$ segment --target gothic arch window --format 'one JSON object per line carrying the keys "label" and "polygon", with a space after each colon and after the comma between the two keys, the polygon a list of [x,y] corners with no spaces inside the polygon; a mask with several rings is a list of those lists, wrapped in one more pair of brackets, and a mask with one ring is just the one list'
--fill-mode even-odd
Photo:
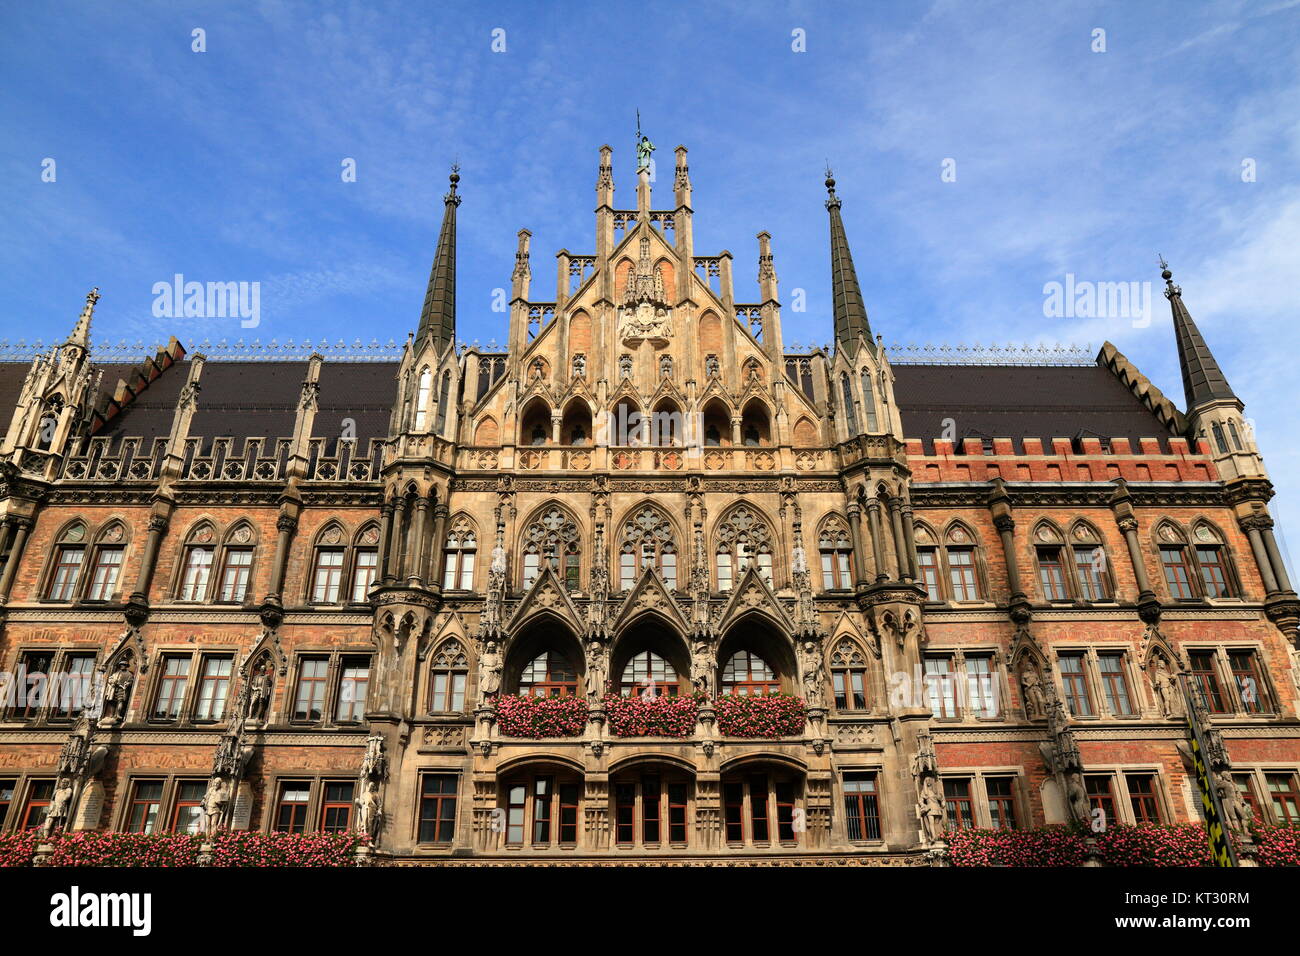
{"label": "gothic arch window", "polygon": [[127,533],[122,521],[112,520],[99,529],[96,535],[87,584],[84,597],[86,601],[105,602],[113,600],[118,596],[120,579],[124,561]]}
{"label": "gothic arch window", "polygon": [[1192,534],[1193,558],[1196,564],[1201,592],[1205,597],[1213,598],[1237,597],[1240,591],[1228,549],[1220,532],[1208,522],[1202,520],[1194,524]]}
{"label": "gothic arch window", "polygon": [[619,586],[621,590],[629,590],[643,569],[650,566],[657,570],[670,590],[678,587],[678,548],[672,523],[662,512],[647,505],[637,509],[624,520],[620,533],[619,546]]}
{"label": "gothic arch window", "polygon": [[818,533],[818,543],[823,591],[852,589],[852,544],[847,522],[840,515],[832,514],[824,519]]}
{"label": "gothic arch window", "polygon": [[1244,450],[1238,429],[1235,420],[1229,419],[1227,423],[1228,428],[1235,451],[1240,452]]}
{"label": "gothic arch window", "polygon": [[451,374],[450,370],[445,370],[442,375],[440,384],[436,418],[434,428],[435,433],[441,433],[446,425],[450,396]]}
{"label": "gothic arch window", "polygon": [[542,398],[536,397],[526,405],[521,420],[519,442],[521,446],[537,446],[550,444],[552,437],[551,409]]}
{"label": "gothic arch window", "polygon": [[582,399],[574,397],[565,407],[561,427],[561,439],[563,444],[575,446],[591,445],[593,432],[591,408]]}
{"label": "gothic arch window", "polygon": [[741,696],[758,696],[780,693],[780,680],[771,666],[755,652],[750,650],[740,650],[731,655],[724,665],[721,672],[721,688],[723,693]]}
{"label": "gothic arch window", "polygon": [[849,437],[858,434],[858,430],[854,399],[851,384],[847,374],[842,372],[840,380],[843,406],[845,413],[845,421]]}
{"label": "gothic arch window", "polygon": [[683,445],[684,421],[683,416],[677,405],[671,399],[663,399],[655,407],[651,415],[650,428],[650,444],[657,446],[679,446]]}
{"label": "gothic arch window", "polygon": [[746,504],[734,509],[721,521],[715,534],[716,544],[715,550],[718,591],[729,591],[735,582],[752,563],[769,586],[773,586],[773,540],[770,526]]}
{"label": "gothic arch window", "polygon": [[868,695],[867,656],[858,643],[850,638],[844,637],[835,644],[831,654],[830,667],[836,709],[840,711],[862,711],[868,709]]}
{"label": "gothic arch window", "polygon": [[917,522],[914,531],[918,567],[917,582],[926,588],[928,600],[935,602],[943,601],[945,593],[940,555],[937,543],[938,537],[933,530],[921,522]]}
{"label": "gothic arch window", "polygon": [[973,601],[982,599],[982,592],[977,551],[978,540],[972,531],[960,522],[955,522],[949,528],[945,536],[944,556],[947,567],[947,582],[951,599],[957,601]]}
{"label": "gothic arch window", "polygon": [[731,420],[731,413],[724,403],[715,397],[707,402],[703,410],[702,420],[703,432],[703,442],[705,446],[728,446],[732,445]]}
{"label": "gothic arch window", "polygon": [[1069,555],[1073,563],[1078,599],[1089,602],[1111,601],[1114,591],[1114,584],[1108,556],[1100,533],[1088,522],[1079,520],[1071,527]]}
{"label": "gothic arch window", "polygon": [[465,710],[466,693],[469,669],[468,656],[462,643],[455,639],[448,639],[439,646],[433,655],[430,668],[429,712],[434,713],[459,713]]}
{"label": "gothic arch window", "polygon": [[451,521],[444,544],[443,563],[443,579],[442,586],[445,591],[458,590],[472,592],[478,547],[478,539],[474,525],[466,515],[460,513]]}
{"label": "gothic arch window", "polygon": [[818,433],[815,425],[806,417],[800,417],[793,430],[794,446],[799,447],[815,447],[818,443]]}
{"label": "gothic arch window", "polygon": [[369,598],[369,593],[378,575],[380,529],[378,523],[370,522],[361,527],[353,538],[349,567],[348,600],[352,603],[365,603]]}
{"label": "gothic arch window", "polygon": [[547,564],[560,576],[568,590],[575,591],[580,588],[580,534],[577,524],[569,514],[557,506],[550,506],[525,528],[522,565],[523,573],[522,585],[526,590],[537,577],[543,565]]}
{"label": "gothic arch window", "polygon": [[86,556],[87,526],[79,521],[68,525],[58,536],[46,596],[51,601],[72,602],[78,595]]}
{"label": "gothic arch window", "polygon": [[632,399],[624,398],[616,403],[613,414],[612,429],[613,433],[610,437],[610,444],[617,446],[638,446],[646,444],[649,421]]}
{"label": "gothic arch window", "polygon": [[668,660],[651,650],[645,650],[633,655],[623,667],[619,681],[619,694],[624,697],[635,696],[677,696],[680,688],[680,681],[676,670]]}
{"label": "gothic arch window", "polygon": [[520,696],[551,697],[574,696],[578,691],[578,673],[575,665],[562,651],[551,649],[542,652],[525,664],[519,678],[519,692]]}
{"label": "gothic arch window", "polygon": [[336,522],[329,522],[316,536],[313,549],[312,574],[309,582],[308,599],[311,604],[330,604],[341,603],[343,592],[344,569],[346,562],[347,540],[342,527]]}
{"label": "gothic arch window", "polygon": [[1229,450],[1224,430],[1222,426],[1219,422],[1213,422],[1211,427],[1217,449],[1220,454],[1227,454]]}
{"label": "gothic arch window", "polygon": [[211,583],[216,565],[219,538],[211,522],[204,520],[195,525],[186,536],[182,554],[181,570],[177,581],[176,600],[189,602],[200,602],[208,600]]}
{"label": "gothic arch window", "polygon": [[414,431],[423,431],[426,425],[432,389],[432,370],[426,366],[419,372],[415,403],[415,412],[413,426]]}
{"label": "gothic arch window", "polygon": [[1162,521],[1154,532],[1165,584],[1170,597],[1175,600],[1191,600],[1198,596],[1196,577],[1185,533],[1172,521]]}
{"label": "gothic arch window", "polygon": [[223,603],[243,603],[247,598],[251,581],[251,574],[255,550],[256,538],[253,528],[247,521],[239,521],[228,530],[224,537],[217,574],[214,600]]}
{"label": "gothic arch window", "polygon": [[1039,582],[1044,600],[1051,602],[1062,602],[1071,599],[1071,588],[1069,582],[1069,560],[1066,553],[1063,535],[1055,525],[1047,521],[1040,521],[1033,531],[1033,542],[1037,561]]}
{"label": "gothic arch window", "polygon": [[878,430],[875,390],[872,371],[864,365],[860,374],[865,425],[868,432],[873,433]]}
{"label": "gothic arch window", "polygon": [[742,413],[741,430],[742,444],[752,447],[771,445],[770,418],[767,406],[761,401],[755,398],[750,400],[745,406]]}

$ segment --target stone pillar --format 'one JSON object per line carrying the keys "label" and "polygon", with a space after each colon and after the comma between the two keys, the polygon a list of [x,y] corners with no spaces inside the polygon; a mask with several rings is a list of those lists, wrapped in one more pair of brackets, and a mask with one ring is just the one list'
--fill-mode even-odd
{"label": "stone pillar", "polygon": [[1278,582],[1273,572],[1270,558],[1265,547],[1260,529],[1255,523],[1245,523],[1244,527],[1267,594],[1275,593],[1278,589]]}
{"label": "stone pillar", "polygon": [[10,555],[0,578],[0,603],[4,603],[8,599],[16,572],[21,561],[26,543],[32,524],[32,519],[24,517],[16,517],[12,520],[17,529]]}
{"label": "stone pillar", "polygon": [[411,524],[407,546],[407,586],[424,586],[423,574],[425,546],[425,529],[429,500],[428,496],[419,496],[415,503],[416,512]]}
{"label": "stone pillar", "polygon": [[389,563],[389,583],[395,583],[405,575],[404,560],[407,553],[402,529],[404,524],[407,504],[404,497],[398,496],[394,501],[394,509],[391,533],[391,557]]}
{"label": "stone pillar", "polygon": [[390,564],[392,544],[393,512],[393,505],[391,501],[386,499],[381,507],[380,551],[379,558],[379,580],[386,584],[391,581]]}
{"label": "stone pillar", "polygon": [[888,504],[899,579],[910,582],[913,578],[913,573],[908,555],[908,549],[902,521],[901,500],[897,497],[891,497]]}
{"label": "stone pillar", "polygon": [[443,575],[443,546],[445,539],[449,510],[445,502],[440,502],[434,506],[434,522],[431,540],[422,576],[430,588],[440,589]]}
{"label": "stone pillar", "polygon": [[902,512],[903,526],[909,572],[909,579],[915,580],[918,573],[918,564],[916,555],[915,532],[912,507],[909,502],[905,501],[902,506]]}
{"label": "stone pillar", "polygon": [[867,500],[868,518],[873,553],[876,569],[876,582],[882,582],[887,581],[889,576],[886,552],[884,547],[881,523],[881,506],[878,498],[872,497]]}
{"label": "stone pillar", "polygon": [[286,572],[287,554],[290,542],[297,525],[297,518],[290,514],[282,514],[278,517],[276,526],[278,534],[275,555],[271,571],[270,594],[281,595]]}
{"label": "stone pillar", "polygon": [[1265,550],[1270,560],[1279,588],[1285,591],[1293,590],[1273,532],[1273,524],[1271,518],[1262,530],[1262,534]]}
{"label": "stone pillar", "polygon": [[854,579],[856,587],[864,587],[870,583],[867,574],[861,517],[861,509],[857,502],[850,502],[847,507],[847,513],[850,526],[854,560]]}

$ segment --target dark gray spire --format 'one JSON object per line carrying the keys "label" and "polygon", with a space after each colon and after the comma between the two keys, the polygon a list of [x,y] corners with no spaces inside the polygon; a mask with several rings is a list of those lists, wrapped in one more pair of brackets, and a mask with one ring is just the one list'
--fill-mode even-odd
{"label": "dark gray spire", "polygon": [[450,177],[450,191],[444,196],[445,210],[436,252],[429,279],[426,296],[416,337],[416,348],[422,347],[426,337],[434,343],[436,351],[441,352],[455,340],[456,282],[456,209],[462,200],[456,191],[459,179],[458,166],[453,165]]}
{"label": "dark gray spire", "polygon": [[1161,257],[1162,277],[1166,283],[1165,295],[1170,302],[1186,401],[1186,410],[1189,416],[1199,406],[1220,399],[1239,401],[1232,389],[1182,300],[1180,287],[1172,283],[1172,274],[1166,262]]}
{"label": "dark gray spire", "polygon": [[828,167],[825,183],[829,197],[826,203],[830,218],[830,235],[834,324],[836,347],[844,350],[850,359],[855,355],[859,335],[863,337],[874,355],[874,348],[866,311],[840,213],[841,202],[835,192],[835,181]]}

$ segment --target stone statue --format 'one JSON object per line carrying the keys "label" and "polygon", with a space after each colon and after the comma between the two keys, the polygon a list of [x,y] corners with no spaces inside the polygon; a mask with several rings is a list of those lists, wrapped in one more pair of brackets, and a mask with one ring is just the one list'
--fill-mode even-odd
{"label": "stone statue", "polygon": [[1213,781],[1224,816],[1224,823],[1232,832],[1240,834],[1248,831],[1253,819],[1253,812],[1230,773],[1225,770],[1214,771]]}
{"label": "stone statue", "polygon": [[383,779],[386,768],[385,740],[381,733],[372,733],[368,738],[361,770],[362,777],[369,779]]}
{"label": "stone statue", "polygon": [[935,778],[927,775],[922,784],[916,809],[924,841],[928,845],[938,841],[944,829],[945,807],[944,800],[937,790]]}
{"label": "stone statue", "polygon": [[357,828],[359,832],[370,836],[372,840],[377,839],[379,824],[382,814],[382,802],[378,793],[378,784],[372,781],[367,784],[357,802],[358,811],[357,820]]}
{"label": "stone statue", "polygon": [[823,699],[825,678],[822,656],[818,644],[813,641],[805,641],[801,646],[801,666],[803,678],[805,701],[809,707],[821,707],[824,703]]}
{"label": "stone statue", "polygon": [[912,757],[911,764],[912,775],[917,778],[932,777],[937,773],[937,758],[930,735],[927,730],[920,730],[917,734],[916,750]]}
{"label": "stone statue", "polygon": [[1184,711],[1182,698],[1169,667],[1168,660],[1161,654],[1156,654],[1154,662],[1154,671],[1152,675],[1152,685],[1163,715],[1168,718],[1175,718],[1183,716]]}
{"label": "stone statue", "polygon": [[503,661],[495,641],[489,641],[480,659],[481,686],[480,691],[481,702],[486,702],[488,698],[496,696],[500,692],[503,667]]}
{"label": "stone statue", "polygon": [[697,641],[692,652],[691,667],[691,681],[695,692],[708,695],[712,693],[712,683],[713,661],[707,642],[703,641]]}
{"label": "stone statue", "polygon": [[203,798],[201,806],[204,816],[204,834],[213,835],[219,828],[230,798],[230,788],[224,777],[217,776],[211,780]]}
{"label": "stone statue", "polygon": [[656,148],[646,135],[642,134],[640,137],[636,148],[637,152],[637,172],[644,170],[649,170],[651,161],[651,154]]}
{"label": "stone statue", "polygon": [[[1080,773],[1075,772],[1067,775],[1065,780],[1067,800],[1073,817],[1079,824],[1088,825],[1091,821],[1091,806]],[[1102,821],[1104,825],[1108,821]]]}
{"label": "stone statue", "polygon": [[271,665],[269,660],[264,660],[250,681],[250,692],[248,718],[264,723],[268,711],[273,689],[273,678],[271,674]]}
{"label": "stone statue", "polygon": [[100,719],[104,722],[119,722],[125,718],[126,712],[134,677],[128,659],[124,658],[119,661],[117,669],[106,679],[104,698]]}
{"label": "stone statue", "polygon": [[42,837],[49,838],[53,832],[64,827],[70,812],[70,805],[74,790],[72,780],[67,777],[61,777],[58,782],[49,804],[46,817],[42,825]]}
{"label": "stone statue", "polygon": [[1024,706],[1027,718],[1031,720],[1041,720],[1046,718],[1046,700],[1039,675],[1033,667],[1026,666],[1021,673]]}
{"label": "stone statue", "polygon": [[586,676],[588,700],[594,702],[599,701],[605,693],[607,681],[607,664],[605,650],[602,644],[597,641],[591,641],[587,643],[586,661],[587,671]]}

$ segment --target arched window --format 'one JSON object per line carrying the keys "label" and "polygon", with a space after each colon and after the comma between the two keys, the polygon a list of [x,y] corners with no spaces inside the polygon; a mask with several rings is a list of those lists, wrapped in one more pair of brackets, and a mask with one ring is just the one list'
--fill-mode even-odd
{"label": "arched window", "polygon": [[1202,591],[1206,597],[1213,598],[1234,597],[1238,593],[1230,567],[1226,549],[1218,532],[1205,523],[1199,523],[1193,531],[1195,561],[1199,571]]}
{"label": "arched window", "polygon": [[1243,447],[1238,430],[1234,421],[1229,419],[1228,424],[1228,428],[1234,448],[1238,452],[1243,451]]}
{"label": "arched window", "polygon": [[868,709],[867,700],[867,659],[855,641],[845,638],[837,644],[831,656],[831,671],[836,709],[842,711],[859,711]]}
{"label": "arched window", "polygon": [[466,517],[462,515],[454,519],[448,532],[444,548],[443,581],[442,586],[444,590],[473,590],[473,581],[477,550],[477,539],[473,528]]}
{"label": "arched window", "polygon": [[1163,573],[1170,597],[1176,600],[1190,600],[1197,596],[1194,574],[1185,538],[1181,530],[1169,522],[1165,522],[1159,528],[1156,534]]}
{"label": "arched window", "polygon": [[818,540],[824,590],[848,589],[852,587],[851,566],[852,547],[848,530],[843,520],[836,515],[832,515],[823,524]]}
{"label": "arched window", "polygon": [[124,560],[126,533],[124,526],[119,521],[112,521],[98,532],[85,597],[89,601],[110,601],[118,594],[118,584]]}
{"label": "arched window", "polygon": [[845,418],[848,434],[852,436],[858,434],[858,430],[853,395],[849,378],[847,374],[841,374],[841,380],[842,400],[845,412]]}
{"label": "arched window", "polygon": [[439,393],[438,404],[434,432],[441,433],[446,423],[450,393],[451,375],[450,370],[445,370],[442,376]]}
{"label": "arched window", "polygon": [[310,603],[339,603],[342,596],[342,586],[346,552],[345,539],[342,528],[335,524],[329,524],[317,538],[309,593]]}
{"label": "arched window", "polygon": [[421,370],[419,375],[415,403],[415,412],[413,428],[416,432],[424,430],[427,420],[427,415],[432,389],[432,371],[426,367]]}
{"label": "arched window", "polygon": [[353,603],[365,603],[368,599],[370,590],[374,583],[378,573],[378,548],[380,533],[378,525],[372,523],[363,527],[354,538],[351,565],[351,573],[349,591],[349,600]]}
{"label": "arched window", "polygon": [[1079,596],[1082,600],[1093,602],[1110,600],[1113,590],[1107,556],[1099,534],[1087,523],[1081,521],[1076,523],[1071,533],[1071,545]]}
{"label": "arched window", "polygon": [[724,694],[733,694],[741,696],[756,696],[780,693],[780,682],[772,668],[756,653],[746,650],[741,650],[732,655],[722,669],[721,687]]}
{"label": "arched window", "polygon": [[683,415],[673,402],[665,399],[656,406],[651,414],[650,429],[650,444],[657,446],[679,446],[683,444]]}
{"label": "arched window", "polygon": [[915,528],[915,535],[918,571],[918,582],[926,588],[928,600],[934,602],[944,601],[939,555],[935,536],[925,525],[917,524]]}
{"label": "arched window", "polygon": [[47,596],[50,601],[72,602],[77,594],[85,558],[87,530],[85,524],[75,523],[67,528],[59,537],[53,571]]}
{"label": "arched window", "polygon": [[962,525],[955,525],[949,530],[946,540],[946,554],[952,598],[957,601],[967,601],[978,600],[982,597],[975,557],[975,538]]}
{"label": "arched window", "polygon": [[1229,450],[1222,425],[1218,422],[1212,422],[1212,431],[1218,451],[1222,454],[1227,454]]}
{"label": "arched window", "polygon": [[519,679],[519,696],[554,697],[577,695],[577,669],[560,651],[549,650],[540,654],[524,666]]}
{"label": "arched window", "polygon": [[431,678],[429,702],[429,711],[435,713],[457,713],[465,711],[465,696],[468,678],[468,661],[463,645],[457,640],[448,640],[442,644],[434,654],[431,666]]}
{"label": "arched window", "polygon": [[183,601],[198,602],[207,600],[214,564],[216,560],[217,542],[216,535],[210,523],[204,522],[194,528],[187,538],[183,556],[182,572],[178,584],[177,599]]}
{"label": "arched window", "polygon": [[861,371],[861,381],[864,416],[867,431],[873,433],[878,430],[874,383],[872,373],[869,368],[864,367]]}
{"label": "arched window", "polygon": [[653,566],[660,574],[669,589],[677,589],[678,553],[671,524],[665,516],[655,508],[647,506],[638,510],[625,521],[622,529],[619,559],[619,586],[621,590],[630,590],[641,570]]}
{"label": "arched window", "polygon": [[559,507],[551,507],[525,529],[523,555],[523,587],[528,588],[540,573],[543,562],[547,563],[562,579],[569,590],[579,589],[580,550],[579,533],[576,523]]}
{"label": "arched window", "polygon": [[745,406],[742,413],[741,434],[743,444],[749,447],[766,446],[770,444],[770,420],[767,406],[762,402],[756,399],[752,399]]}
{"label": "arched window", "polygon": [[248,523],[240,522],[226,534],[221,560],[216,596],[217,601],[225,603],[242,603],[247,599],[254,551],[254,532]]}
{"label": "arched window", "polygon": [[1040,523],[1034,531],[1034,542],[1039,572],[1039,578],[1044,600],[1051,602],[1062,602],[1070,599],[1067,562],[1062,537],[1055,527],[1047,523]]}
{"label": "arched window", "polygon": [[538,446],[550,444],[552,436],[551,411],[547,404],[539,397],[528,403],[521,418],[520,439],[520,444],[527,446]]}
{"label": "arched window", "polygon": [[679,689],[679,678],[674,668],[666,659],[651,651],[645,650],[632,656],[624,667],[619,682],[619,692],[621,696],[677,696]]}
{"label": "arched window", "polygon": [[734,510],[721,524],[717,533],[716,565],[719,591],[730,590],[734,581],[753,563],[768,586],[772,586],[772,542],[770,529],[750,508],[742,506]]}

